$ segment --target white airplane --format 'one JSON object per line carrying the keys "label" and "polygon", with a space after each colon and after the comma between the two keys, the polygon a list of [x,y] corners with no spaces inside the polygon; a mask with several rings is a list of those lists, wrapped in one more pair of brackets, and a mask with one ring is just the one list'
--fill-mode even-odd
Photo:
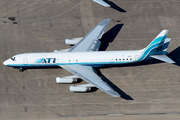
{"label": "white airplane", "polygon": [[92,0],[95,2],[105,7],[109,7],[111,6],[102,0]]}
{"label": "white airplane", "polygon": [[9,59],[3,62],[3,64],[9,67],[18,68],[21,72],[26,69],[30,68],[49,67],[59,67],[63,68],[73,74],[75,76],[69,76],[61,78],[56,76],[56,83],[70,83],[77,82],[77,79],[80,78],[90,84],[70,86],[70,91],[77,92],[85,92],[90,91],[92,87],[98,88],[112,96],[117,97],[121,96],[107,83],[102,80],[100,76],[98,76],[96,70],[93,68],[108,65],[124,64],[137,62],[145,60],[154,58],[165,62],[172,63],[176,63],[167,56],[168,52],[166,51],[168,46],[171,39],[166,37],[168,33],[168,30],[162,30],[158,36],[145,48],[140,50],[115,51],[98,51],[101,43],[99,40],[102,36],[110,20],[108,19],[104,19],[91,31],[83,38],[79,38],[71,40],[66,40],[70,42],[69,44],[75,44],[71,49],[59,51],[55,50],[54,52],[42,53],[28,53],[20,54],[16,55]]}

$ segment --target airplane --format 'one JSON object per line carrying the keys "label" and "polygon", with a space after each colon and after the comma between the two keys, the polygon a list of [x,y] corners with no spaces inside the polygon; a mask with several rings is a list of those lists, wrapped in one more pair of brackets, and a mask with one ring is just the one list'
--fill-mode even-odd
{"label": "airplane", "polygon": [[157,59],[169,63],[176,63],[167,56],[168,53],[167,50],[171,38],[166,38],[169,30],[162,30],[154,39],[148,46],[143,49],[139,50],[134,50],[112,51],[98,51],[102,41],[99,41],[103,35],[104,32],[110,20],[111,19],[104,19],[92,30],[84,37],[70,40],[68,39],[66,40],[67,44],[71,44],[74,45],[72,48],[60,51],[56,50],[54,52],[36,53],[29,53],[19,54],[14,56],[3,62],[4,65],[9,67],[18,68],[20,72],[29,68],[54,67],[59,67],[63,68],[73,74],[75,75],[71,76],[61,77],[56,77],[56,83],[76,83],[79,78],[85,81],[90,84],[77,85],[75,86],[70,86],[70,91],[77,92],[86,92],[91,91],[93,87],[98,88],[101,90],[114,97],[121,97],[121,95],[116,91],[106,82],[101,79],[101,76],[98,75],[97,72],[98,67],[109,65],[116,65],[123,64],[134,63],[150,59]]}
{"label": "airplane", "polygon": [[92,0],[95,2],[105,7],[110,7],[110,5],[104,1],[102,0]]}

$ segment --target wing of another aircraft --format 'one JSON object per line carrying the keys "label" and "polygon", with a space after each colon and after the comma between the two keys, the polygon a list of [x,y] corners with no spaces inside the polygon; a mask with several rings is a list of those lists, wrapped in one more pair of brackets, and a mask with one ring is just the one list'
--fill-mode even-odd
{"label": "wing of another aircraft", "polygon": [[67,52],[79,52],[92,51],[96,51],[98,50],[101,43],[98,39],[100,39],[102,36],[110,20],[111,19],[105,19],[103,20],[92,30],[80,41]]}
{"label": "wing of another aircraft", "polygon": [[92,0],[95,2],[101,5],[106,7],[110,7],[111,6],[102,0]]}
{"label": "wing of another aircraft", "polygon": [[96,74],[94,69],[90,66],[74,65],[61,65],[61,67],[65,69],[75,75],[80,77],[80,78],[93,85],[105,92],[114,97],[120,97],[120,95],[115,91],[106,83]]}

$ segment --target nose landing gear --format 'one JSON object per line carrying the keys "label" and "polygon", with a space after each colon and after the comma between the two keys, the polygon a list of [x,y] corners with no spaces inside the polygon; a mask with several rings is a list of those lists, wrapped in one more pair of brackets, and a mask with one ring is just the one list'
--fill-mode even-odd
{"label": "nose landing gear", "polygon": [[19,68],[19,72],[23,72],[25,70],[23,68]]}

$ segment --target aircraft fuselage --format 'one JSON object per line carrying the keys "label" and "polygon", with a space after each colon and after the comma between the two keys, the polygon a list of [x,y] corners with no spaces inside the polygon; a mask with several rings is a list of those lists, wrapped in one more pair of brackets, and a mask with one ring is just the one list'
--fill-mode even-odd
{"label": "aircraft fuselage", "polygon": [[86,52],[58,52],[38,53],[28,53],[20,54],[16,55],[9,59],[4,62],[4,65],[6,65],[10,67],[19,68],[38,67],[56,67],[62,65],[72,65],[77,64],[89,66],[97,67],[106,65],[131,63],[139,61],[139,57],[141,56],[142,52],[142,50],[131,50],[127,51],[106,51]]}

